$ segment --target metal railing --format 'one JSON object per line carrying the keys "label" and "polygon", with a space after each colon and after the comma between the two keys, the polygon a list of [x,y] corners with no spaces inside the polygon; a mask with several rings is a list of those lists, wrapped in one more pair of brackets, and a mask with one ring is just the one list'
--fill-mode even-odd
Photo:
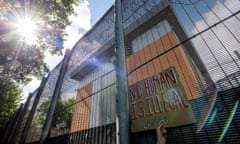
{"label": "metal railing", "polygon": [[[157,75],[169,68],[174,67],[177,77],[180,82],[183,91],[196,119],[196,123],[174,127],[167,127],[167,143],[237,143],[239,139],[239,98],[239,59],[235,51],[239,51],[240,45],[240,32],[238,28],[240,23],[240,2],[228,0],[224,1],[190,0],[122,0],[123,23],[126,52],[126,77],[129,88],[140,82]],[[61,63],[53,70],[49,74],[47,79],[34,94],[32,101],[27,107],[30,112],[26,112],[21,128],[15,143],[31,143],[40,141],[40,136],[44,135],[48,143],[90,143],[115,144],[118,140],[118,123],[122,122],[117,120],[118,114],[116,97],[121,91],[117,90],[115,42],[114,8],[112,7],[89,32],[82,37],[75,45],[69,58],[67,69],[64,70],[64,74],[60,75],[63,64]],[[130,136],[130,143],[143,144],[156,143],[156,135],[154,129],[146,131],[126,133]],[[55,95],[57,99],[55,107],[51,114],[51,120],[47,119],[47,113]],[[47,129],[42,130],[46,120],[51,121]],[[134,122],[130,114],[130,125]],[[128,107],[126,104],[121,107]],[[62,81],[57,81],[60,77]]]}

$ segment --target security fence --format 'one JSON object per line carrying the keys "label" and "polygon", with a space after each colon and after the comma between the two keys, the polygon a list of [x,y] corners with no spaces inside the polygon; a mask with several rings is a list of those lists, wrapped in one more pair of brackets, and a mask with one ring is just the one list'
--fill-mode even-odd
{"label": "security fence", "polygon": [[[239,71],[240,59],[240,1],[235,0],[122,0],[122,7],[125,47],[127,80],[129,91],[129,103],[121,107],[129,107],[130,123],[129,133],[130,143],[143,144],[156,143],[156,128],[161,121],[167,129],[167,143],[239,143],[240,139],[239,121],[240,119],[239,112],[240,75]],[[75,144],[79,143],[110,144],[118,143],[118,125],[122,121],[118,121],[117,96],[122,91],[117,91],[117,68],[115,42],[114,6],[107,11],[107,12],[93,28],[82,37],[65,57],[69,59],[66,67],[63,61],[50,72],[45,80],[37,90],[32,94],[29,104],[24,104],[28,107],[14,143],[37,143],[46,132],[47,138],[47,143],[62,143]],[[52,116],[48,113],[54,98],[58,98]],[[47,126],[49,114],[52,120],[50,132],[42,128]]]}

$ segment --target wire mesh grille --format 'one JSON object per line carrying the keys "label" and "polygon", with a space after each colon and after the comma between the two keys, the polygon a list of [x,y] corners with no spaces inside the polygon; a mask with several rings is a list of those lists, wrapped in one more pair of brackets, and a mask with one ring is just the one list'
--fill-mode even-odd
{"label": "wire mesh grille", "polygon": [[[125,36],[125,42],[127,54],[126,62],[128,83],[129,87],[143,80],[156,75],[169,68],[174,67],[184,92],[196,118],[196,123],[186,125],[177,127],[168,128],[167,143],[238,143],[239,139],[239,100],[239,89],[240,77],[239,73],[240,45],[240,33],[239,29],[240,19],[240,2],[236,0],[221,0],[217,1],[195,0],[122,0],[123,21]],[[114,39],[114,8],[112,7],[94,27],[76,43],[62,84],[61,93],[55,111],[51,130],[48,141],[50,143],[104,143],[115,144],[117,140],[116,119],[116,79]],[[60,70],[61,64],[59,64],[49,75],[36,110],[34,118],[30,127],[26,141],[28,143],[39,140],[41,131]],[[156,137],[154,129],[144,132],[130,133],[131,143],[142,144],[156,143]]]}

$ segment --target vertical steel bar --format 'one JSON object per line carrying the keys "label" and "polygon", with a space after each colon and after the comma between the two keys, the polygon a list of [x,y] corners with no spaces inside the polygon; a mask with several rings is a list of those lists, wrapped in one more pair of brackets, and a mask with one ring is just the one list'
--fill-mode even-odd
{"label": "vertical steel bar", "polygon": [[1,139],[0,143],[2,143],[6,144],[10,141],[8,140],[11,140],[12,133],[14,129],[14,128],[16,125],[16,123],[15,123],[18,118],[20,114],[22,109],[22,104],[19,109],[14,113],[10,119],[4,134],[2,138]]}
{"label": "vertical steel bar", "polygon": [[[77,139],[80,139],[77,137],[81,134],[81,130],[80,132],[74,132],[73,135],[73,144],[81,143],[78,141],[81,141]],[[71,144],[72,144],[72,143],[71,142]]]}
{"label": "vertical steel bar", "polygon": [[20,106],[18,115],[15,120],[14,122],[15,122],[14,126],[11,130],[10,136],[9,134],[7,141],[6,140],[6,144],[12,144],[13,143],[12,140],[13,140],[16,133],[17,129],[19,125],[19,120],[23,111],[23,107],[24,109],[23,104],[20,105],[22,106]]}
{"label": "vertical steel bar", "polygon": [[106,144],[107,143],[106,140],[106,125],[103,125],[103,136],[102,134],[103,138],[103,143]]}
{"label": "vertical steel bar", "polygon": [[47,78],[43,78],[41,82],[40,87],[36,90],[38,91],[36,96],[31,110],[25,126],[20,140],[19,143],[20,144],[24,144],[25,142],[26,137],[28,132],[28,130],[32,122],[33,118],[35,112],[41,96],[47,80]]}
{"label": "vertical steel bar", "polygon": [[122,6],[121,0],[115,0],[115,24],[116,32],[115,36],[116,42],[116,55],[117,65],[116,64],[117,75],[117,116],[119,120],[119,126],[118,124],[119,131],[117,134],[119,137],[119,144],[128,144],[129,142],[129,115],[128,100],[127,81],[126,67],[125,56],[124,36],[123,30],[122,11],[121,5]]}
{"label": "vertical steel bar", "polygon": [[52,98],[51,102],[47,115],[44,125],[41,135],[40,139],[39,144],[44,144],[46,141],[50,131],[52,121],[54,114],[54,113],[58,99],[60,95],[60,90],[61,92],[62,85],[64,78],[64,76],[66,72],[68,63],[70,59],[71,53],[71,51],[67,49],[64,57],[60,71],[56,84]]}
{"label": "vertical steel bar", "polygon": [[83,130],[82,130],[80,131],[79,132],[79,133],[76,138],[77,138],[77,142],[79,143],[83,143],[84,133],[83,135]]}
{"label": "vertical steel bar", "polygon": [[11,143],[19,143],[17,141],[17,137],[18,137],[20,133],[19,132],[20,127],[23,122],[23,119],[26,113],[31,99],[33,94],[31,93],[30,93],[27,99],[27,100],[24,105],[22,112],[21,112],[16,126],[16,130],[14,134],[13,133],[13,138]]}

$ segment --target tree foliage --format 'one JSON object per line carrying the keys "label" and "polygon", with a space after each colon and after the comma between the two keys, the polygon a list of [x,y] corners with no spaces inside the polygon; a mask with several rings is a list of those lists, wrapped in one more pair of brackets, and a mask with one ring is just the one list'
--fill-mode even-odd
{"label": "tree foliage", "polygon": [[0,109],[0,129],[3,129],[7,123],[10,118],[19,107],[22,96],[22,92],[20,88],[18,86],[13,80],[9,81],[4,81],[4,82],[0,80],[1,81],[0,86],[1,87],[0,91],[0,95],[4,95],[5,99],[5,104],[2,105]]}
{"label": "tree foliage", "polygon": [[[64,36],[66,36],[65,28],[71,23],[68,16],[74,14],[73,6],[78,4],[79,0],[12,0],[6,1],[0,0],[0,64],[0,78],[5,77],[11,78],[19,82],[23,82],[25,83],[29,81],[29,76],[36,76],[40,77],[44,75],[49,71],[46,65],[43,60],[44,58],[44,51],[48,50],[53,54],[61,55],[62,52]],[[37,44],[30,45],[21,39],[21,38],[16,32],[17,19],[22,19],[27,17],[32,18],[36,24],[37,28],[35,35],[37,38]]]}
{"label": "tree foliage", "polygon": [[[45,52],[48,51],[53,54],[61,55],[62,51],[64,38],[67,34],[65,28],[71,23],[68,16],[74,14],[74,5],[78,4],[79,0],[0,0],[0,83],[1,89],[6,90],[11,90],[2,82],[10,81],[14,81],[20,84],[26,84],[30,81],[32,76],[40,78],[45,75],[49,72],[49,70],[46,63],[44,62]],[[16,31],[16,29],[18,22],[17,20],[26,18],[27,17],[33,19],[36,25],[37,29],[36,33],[34,35],[37,39],[37,43],[29,45]],[[7,99],[8,95],[4,95],[6,94],[1,92],[0,99],[2,103]]]}
{"label": "tree foliage", "polygon": [[[64,101],[60,99],[58,100],[55,111],[54,116],[52,122],[52,128],[56,128],[60,130],[69,130],[70,126],[71,126],[71,122],[73,111],[73,107],[71,106],[75,101],[75,99],[73,98],[67,99],[69,100]],[[45,119],[50,105],[50,100],[51,102],[50,96],[49,99],[42,103],[39,110],[38,119],[39,123],[43,125],[45,123]]]}

